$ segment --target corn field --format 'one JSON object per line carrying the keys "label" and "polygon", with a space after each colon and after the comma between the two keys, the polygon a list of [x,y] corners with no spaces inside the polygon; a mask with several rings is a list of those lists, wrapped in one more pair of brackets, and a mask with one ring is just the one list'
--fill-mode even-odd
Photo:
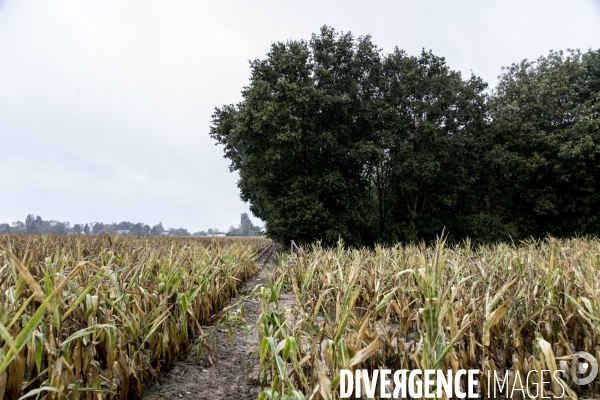
{"label": "corn field", "polygon": [[[543,241],[530,241],[515,245],[500,244],[492,246],[475,247],[469,243],[447,248],[442,240],[430,247],[414,245],[349,250],[341,244],[336,248],[326,249],[316,244],[281,258],[267,289],[263,291],[261,301],[262,313],[257,324],[260,340],[259,356],[261,367],[259,378],[263,386],[260,399],[339,399],[340,369],[422,369],[479,369],[482,396],[487,393],[487,373],[508,379],[508,387],[525,385],[515,378],[517,371],[523,378],[532,370],[569,371],[574,351],[585,351],[600,359],[600,280],[598,266],[600,259],[600,241],[584,239],[560,240],[550,238]],[[586,386],[575,386],[569,374],[560,374],[565,391],[563,398],[589,397],[599,391],[598,379]],[[561,396],[562,389],[555,381],[544,384],[544,396]],[[283,292],[293,293],[296,306],[285,308],[278,305]]]}
{"label": "corn field", "polygon": [[191,344],[197,337],[201,342],[206,334],[201,326],[211,322],[220,308],[235,294],[240,283],[256,272],[255,258],[267,251],[272,242],[265,239],[193,238],[160,238],[0,235],[0,398],[18,398],[25,395],[48,399],[69,398],[93,399],[108,398],[139,398],[144,387],[151,384],[177,357],[185,357],[191,350]]}

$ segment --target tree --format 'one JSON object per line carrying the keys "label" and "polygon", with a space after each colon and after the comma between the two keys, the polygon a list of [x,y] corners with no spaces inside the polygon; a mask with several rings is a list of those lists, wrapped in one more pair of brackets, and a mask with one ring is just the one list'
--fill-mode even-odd
{"label": "tree", "polygon": [[349,33],[337,33],[329,27],[323,27],[319,35],[313,35],[310,41],[291,41],[273,44],[266,59],[252,61],[250,85],[244,89],[242,103],[216,108],[210,134],[224,149],[232,171],[238,171],[241,199],[249,202],[252,213],[266,222],[266,235],[281,241],[292,239],[305,243],[318,239],[330,244],[342,237],[348,244],[371,244],[378,241],[416,240],[434,238],[447,225],[457,232],[468,230],[470,218],[478,213],[478,197],[466,195],[482,181],[477,170],[482,163],[480,149],[486,147],[484,83],[478,77],[462,80],[461,73],[448,69],[443,58],[424,52],[418,57],[410,57],[398,49],[384,57],[368,36],[355,38]]}
{"label": "tree", "polygon": [[242,213],[241,216],[240,229],[240,233],[244,236],[253,236],[255,235],[255,231],[257,227],[254,226],[247,213]]}
{"label": "tree", "polygon": [[98,223],[98,222],[94,224],[92,228],[92,233],[93,235],[97,235],[102,233],[104,229],[104,224],[102,223]]}
{"label": "tree", "polygon": [[11,223],[11,233],[26,233],[26,226],[23,222],[19,221],[18,221]]}
{"label": "tree", "polygon": [[83,231],[86,235],[90,235],[91,231],[89,225],[86,223],[83,229]]}
{"label": "tree", "polygon": [[432,239],[446,227],[456,234],[464,227],[466,218],[477,209],[470,195],[479,181],[480,151],[485,144],[485,99],[483,92],[487,85],[479,78],[472,76],[467,80],[462,79],[460,72],[450,70],[443,58],[424,51],[417,58],[397,49],[384,59],[380,86],[382,95],[377,118],[374,118],[376,159],[366,164],[376,201],[377,237],[386,240],[407,240]]}
{"label": "tree", "polygon": [[26,233],[31,234],[35,234],[42,233],[43,227],[43,221],[41,217],[39,215],[35,218],[33,214],[29,214],[26,218],[25,226],[26,228]]}
{"label": "tree", "polygon": [[26,233],[30,234],[33,233],[35,217],[33,214],[28,214],[25,221]]}
{"label": "tree", "polygon": [[599,102],[600,86],[600,51],[591,51],[583,55],[578,51],[562,52],[554,52],[533,62],[525,60],[506,69],[500,78],[497,90],[490,102],[494,133],[500,161],[505,167],[502,182],[505,189],[506,212],[508,219],[516,222],[522,236],[543,236],[549,233],[558,236],[600,232],[600,126],[599,122],[600,112]]}
{"label": "tree", "polygon": [[82,228],[81,224],[75,224],[73,228],[73,232],[77,234],[81,234],[83,231],[83,226]]}
{"label": "tree", "polygon": [[255,236],[259,234],[262,229],[258,226],[253,225],[251,220],[247,213],[241,213],[241,219],[240,224],[236,229],[234,226],[230,226],[229,230],[226,234],[226,236]]}
{"label": "tree", "polygon": [[169,230],[169,236],[191,236],[191,235],[188,230],[184,228],[174,229],[173,228]]}
{"label": "tree", "polygon": [[241,236],[236,228],[232,225],[231,225],[227,233],[226,232],[226,236]]}
{"label": "tree", "polygon": [[310,42],[294,41],[273,44],[266,60],[256,60],[251,63],[251,83],[243,92],[244,101],[236,106],[229,105],[215,111],[210,135],[224,146],[225,156],[231,160],[231,170],[239,171],[240,177],[238,184],[243,201],[249,201],[252,213],[266,222],[268,236],[281,240],[295,239],[301,242],[308,242],[318,238],[330,242],[336,241],[340,236],[353,243],[360,243],[368,240],[369,223],[367,183],[360,174],[363,170],[364,144],[370,131],[361,106],[363,95],[369,96],[370,65],[379,61],[378,49],[372,44],[369,37],[354,38],[350,33],[338,34],[331,28],[323,27],[319,36],[314,34]]}
{"label": "tree", "polygon": [[163,227],[162,222],[158,222],[160,223],[154,226],[153,226],[150,232],[151,235],[157,236],[166,230]]}
{"label": "tree", "polygon": [[45,225],[49,228],[49,225],[47,221],[43,221],[39,215],[34,217],[34,214],[29,214],[26,218],[25,227],[26,233],[31,234],[36,234],[47,233],[49,229],[45,229]]}
{"label": "tree", "polygon": [[[52,228],[51,233],[58,234],[65,234],[67,233],[67,229],[66,224],[58,221],[54,221],[56,222]],[[89,231],[89,226],[88,229]]]}
{"label": "tree", "polygon": [[151,231],[151,228],[147,225],[143,223],[137,223],[135,224],[130,224],[129,235],[144,236],[149,235]]}
{"label": "tree", "polygon": [[134,224],[130,222],[126,221],[122,221],[115,226],[115,230],[131,230]]}

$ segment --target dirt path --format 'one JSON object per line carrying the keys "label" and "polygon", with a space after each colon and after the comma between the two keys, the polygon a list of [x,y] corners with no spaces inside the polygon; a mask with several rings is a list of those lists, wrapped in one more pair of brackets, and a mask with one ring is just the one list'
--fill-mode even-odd
{"label": "dirt path", "polygon": [[[211,400],[223,399],[256,400],[260,391],[260,387],[257,381],[258,364],[257,355],[251,356],[258,348],[258,337],[255,326],[260,312],[260,305],[246,298],[243,302],[245,310],[245,322],[253,327],[247,335],[243,328],[234,329],[234,347],[231,346],[226,328],[215,331],[216,347],[215,354],[217,358],[209,362],[209,351],[204,350],[200,362],[196,361],[196,345],[187,360],[176,362],[168,373],[161,378],[162,382],[152,387],[144,398],[149,400],[168,399],[182,399],[180,398]],[[239,290],[240,295],[230,301],[230,305],[240,302],[240,297],[251,292],[256,287],[267,286],[267,277],[270,273],[276,250],[275,244],[271,249],[263,254],[258,261],[262,266],[258,274],[245,282]],[[247,379],[247,364],[250,359],[250,380]],[[208,326],[206,330],[212,329]]]}

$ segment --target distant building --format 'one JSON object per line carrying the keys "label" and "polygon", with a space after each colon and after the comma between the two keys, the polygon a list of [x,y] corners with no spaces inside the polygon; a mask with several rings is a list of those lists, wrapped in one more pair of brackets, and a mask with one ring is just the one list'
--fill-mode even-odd
{"label": "distant building", "polygon": [[129,234],[129,230],[116,230],[115,233],[117,235],[127,235]]}
{"label": "distant building", "polygon": [[226,234],[222,232],[213,232],[212,234],[208,234],[208,236],[210,236],[225,237],[226,235]]}
{"label": "distant building", "polygon": [[169,232],[167,231],[163,231],[165,232],[162,232],[158,235],[161,236],[169,236]]}

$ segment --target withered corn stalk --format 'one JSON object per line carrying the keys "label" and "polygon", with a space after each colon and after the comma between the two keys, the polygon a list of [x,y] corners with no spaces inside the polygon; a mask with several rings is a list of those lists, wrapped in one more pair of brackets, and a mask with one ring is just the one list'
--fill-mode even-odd
{"label": "withered corn stalk", "polygon": [[217,311],[235,294],[239,284],[256,272],[255,255],[265,252],[271,241],[260,239],[161,238],[0,235],[0,398],[17,398],[25,394],[36,394],[46,398],[135,398],[140,396],[144,387],[152,383],[176,358],[188,355],[195,337],[203,335],[202,324],[208,324]]}
{"label": "withered corn stalk", "polygon": [[[479,369],[482,394],[487,394],[487,374],[496,371],[499,377],[508,377],[508,387],[512,387],[517,371],[523,380],[531,370],[569,370],[573,352],[586,351],[600,360],[600,239],[549,240],[524,242],[516,246],[504,244],[476,247],[468,243],[447,248],[441,240],[429,247],[412,245],[366,249],[348,249],[341,244],[336,248],[326,249],[318,245],[303,248],[292,256],[283,257],[275,271],[272,283],[262,296],[263,311],[257,326],[262,343],[259,356],[262,368],[259,377],[265,387],[261,399],[292,398],[339,399],[340,369],[439,369],[444,370]],[[560,373],[567,399],[599,392],[599,379],[584,387],[574,385],[569,373]],[[279,308],[276,301],[284,290],[292,291],[297,305],[290,309]],[[561,396],[562,388],[555,381],[544,386],[544,396]]]}

